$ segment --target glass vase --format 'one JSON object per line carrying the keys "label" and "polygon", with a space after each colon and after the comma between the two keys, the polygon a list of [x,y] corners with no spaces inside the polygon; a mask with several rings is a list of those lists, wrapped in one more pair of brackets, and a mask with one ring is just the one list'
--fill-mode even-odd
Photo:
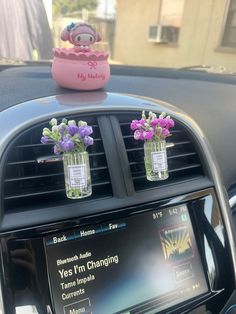
{"label": "glass vase", "polygon": [[66,194],[68,198],[73,199],[79,199],[90,196],[92,194],[91,179],[89,161],[88,153],[86,152],[71,152],[63,154],[63,164],[64,168],[65,182]]}
{"label": "glass vase", "polygon": [[146,141],[144,144],[144,160],[147,180],[152,181],[164,180],[168,178],[169,175],[168,172],[167,156],[166,149],[166,143],[165,139],[160,141]]}

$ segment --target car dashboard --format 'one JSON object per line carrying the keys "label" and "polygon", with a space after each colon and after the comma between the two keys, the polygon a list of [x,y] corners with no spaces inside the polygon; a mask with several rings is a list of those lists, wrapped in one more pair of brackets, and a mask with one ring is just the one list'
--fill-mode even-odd
{"label": "car dashboard", "polygon": [[[233,82],[207,81],[198,77],[177,77],[177,72],[155,77],[154,72],[143,75],[118,72],[114,66],[110,82],[104,90],[87,92],[77,92],[59,88],[51,80],[49,67],[21,67],[7,69],[1,72],[0,91],[2,95],[0,119],[1,132],[0,143],[0,197],[1,209],[0,230],[1,252],[1,285],[2,313],[93,314],[184,313],[233,313],[235,309],[235,271],[236,267],[234,225],[226,189],[233,189],[235,174],[232,155],[234,148],[222,140],[228,122],[227,135],[234,127],[229,123],[232,98],[235,92]],[[52,144],[44,145],[40,143],[41,134],[51,118],[83,120],[93,126],[94,145],[88,148],[93,192],[90,197],[79,200],[70,200],[65,197],[64,176],[61,157],[53,157]],[[148,182],[145,176],[143,142],[134,140],[130,122],[139,118],[142,110],[159,114],[164,111],[174,119],[175,127],[167,142],[169,177],[166,181]],[[223,108],[216,103],[221,101],[226,94],[229,100]],[[214,120],[221,115],[222,129],[218,129]]]}

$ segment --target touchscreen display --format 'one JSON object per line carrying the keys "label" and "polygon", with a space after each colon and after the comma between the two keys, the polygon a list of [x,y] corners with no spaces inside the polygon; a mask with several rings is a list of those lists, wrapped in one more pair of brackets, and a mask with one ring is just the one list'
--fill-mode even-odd
{"label": "touchscreen display", "polygon": [[207,292],[208,289],[197,247],[189,214],[186,205],[160,210],[154,210],[120,219],[99,224],[45,237],[45,245],[50,283],[53,302],[57,314],[106,314],[121,313],[125,314],[142,313],[155,313]]}

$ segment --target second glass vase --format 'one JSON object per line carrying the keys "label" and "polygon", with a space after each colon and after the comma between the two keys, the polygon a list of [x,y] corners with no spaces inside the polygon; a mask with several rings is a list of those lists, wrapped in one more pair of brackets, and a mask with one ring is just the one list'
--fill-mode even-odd
{"label": "second glass vase", "polygon": [[152,181],[165,180],[169,177],[168,170],[167,158],[166,147],[166,143],[165,139],[160,141],[146,141],[144,144],[144,160],[147,180]]}
{"label": "second glass vase", "polygon": [[91,179],[89,161],[88,153],[86,152],[71,152],[63,154],[63,161],[65,180],[66,194],[68,198],[73,199],[78,199],[90,196],[92,193]]}

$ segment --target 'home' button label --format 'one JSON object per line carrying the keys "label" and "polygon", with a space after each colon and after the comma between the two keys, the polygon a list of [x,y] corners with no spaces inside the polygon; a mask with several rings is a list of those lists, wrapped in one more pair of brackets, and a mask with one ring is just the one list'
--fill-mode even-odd
{"label": "'home' button label", "polygon": [[64,314],[92,314],[90,301],[88,298],[77,302],[75,302],[66,306],[64,306]]}

